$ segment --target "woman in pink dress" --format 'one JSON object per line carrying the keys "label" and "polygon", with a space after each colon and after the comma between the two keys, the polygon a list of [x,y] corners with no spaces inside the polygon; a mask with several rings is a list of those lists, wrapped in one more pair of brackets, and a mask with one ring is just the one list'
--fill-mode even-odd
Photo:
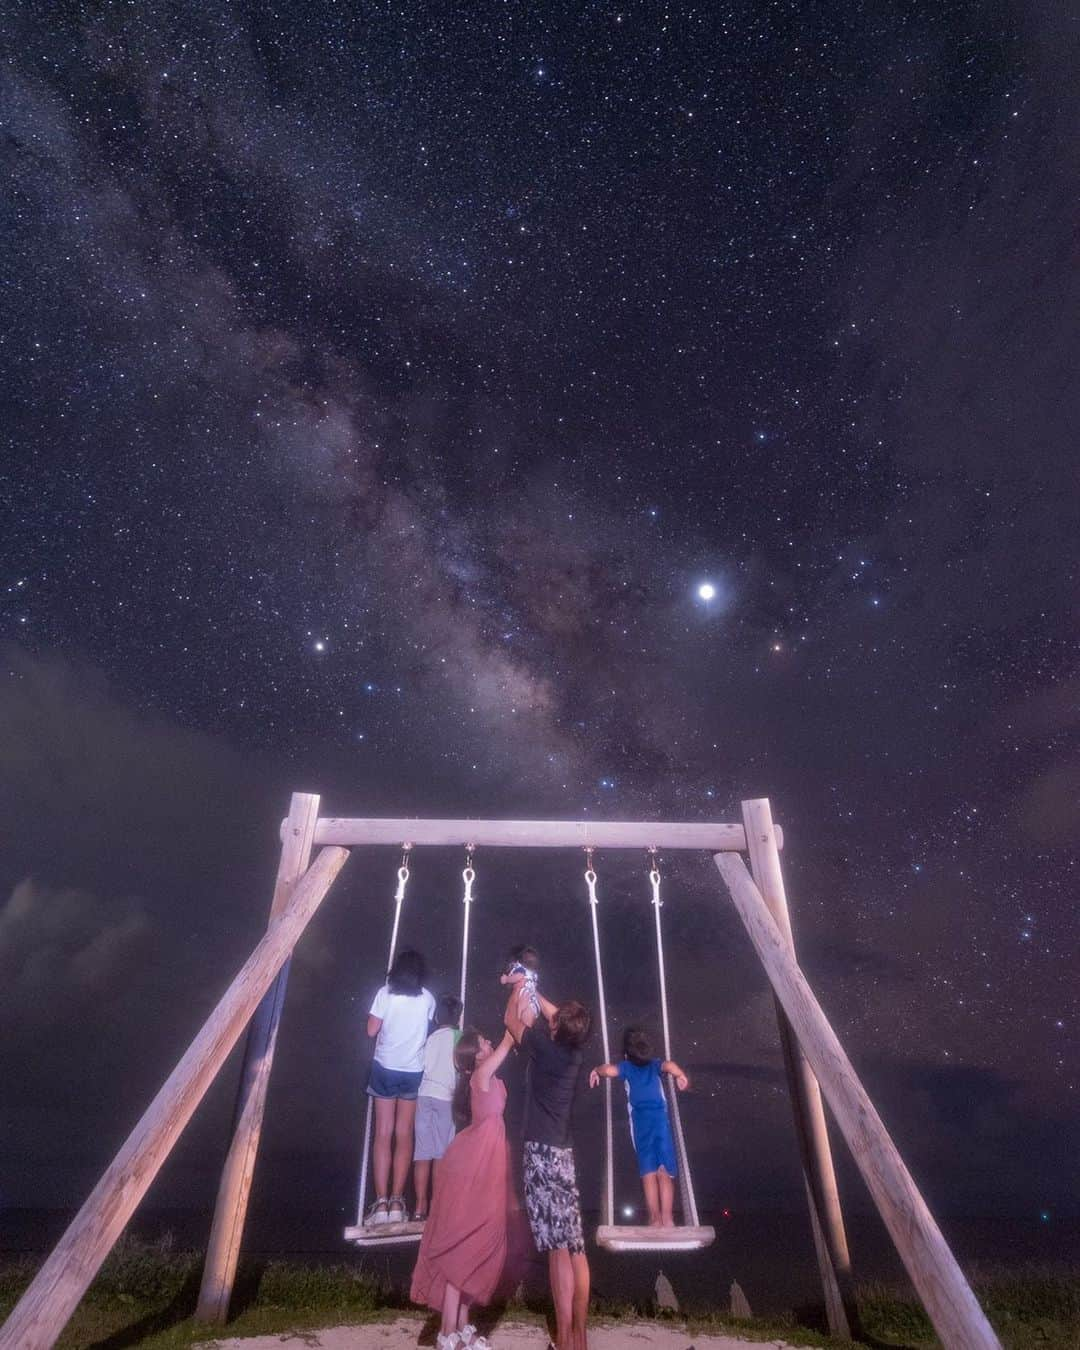
{"label": "woman in pink dress", "polygon": [[506,1261],[510,1186],[508,1148],[503,1117],[507,1089],[496,1075],[514,1042],[508,1032],[497,1048],[474,1029],[466,1029],[458,1040],[454,1055],[459,1075],[455,1103],[455,1117],[470,1122],[456,1134],[441,1162],[411,1284],[411,1300],[425,1304],[442,1314],[437,1350],[489,1350],[486,1341],[469,1321],[470,1305],[491,1302]]}

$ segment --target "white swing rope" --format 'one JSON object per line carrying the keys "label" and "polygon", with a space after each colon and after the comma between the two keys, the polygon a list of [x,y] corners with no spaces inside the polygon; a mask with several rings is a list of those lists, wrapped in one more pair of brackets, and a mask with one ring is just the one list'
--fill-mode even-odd
{"label": "white swing rope", "polygon": [[[693,1228],[700,1225],[682,1124],[676,1084],[669,1075],[664,1075],[664,1082],[673,1129],[684,1222]],[[660,913],[663,903],[660,894],[661,878],[657,863],[656,851],[653,847],[649,852],[650,865],[649,878],[651,885],[654,916],[665,1060],[672,1060],[669,1012],[667,996],[666,974]]]}
{"label": "white swing rope", "polygon": [[[361,1170],[358,1188],[356,1227],[363,1225],[374,1114],[374,1098],[368,1095],[362,1150]],[[397,945],[402,907],[409,877],[408,855],[412,845],[405,842],[402,846],[402,859],[397,875],[398,882],[394,898],[395,903],[394,916],[387,960],[387,971],[392,967]]]}
{"label": "white swing rope", "polygon": [[463,898],[464,914],[459,997],[461,1002],[460,1025],[465,1026],[465,1013],[469,940],[470,916],[473,899],[472,889],[476,878],[476,874],[472,864],[473,860],[474,845],[468,844],[466,848],[466,864],[461,876],[464,884]]}
{"label": "white swing rope", "polygon": [[[611,1063],[609,1035],[598,921],[597,875],[592,866],[592,849],[586,849],[587,865],[584,877],[588,891],[596,968],[598,998],[604,1062]],[[605,1077],[603,1081],[605,1102],[605,1169],[602,1201],[603,1221],[606,1226],[614,1226],[614,1192],[612,1079]]]}

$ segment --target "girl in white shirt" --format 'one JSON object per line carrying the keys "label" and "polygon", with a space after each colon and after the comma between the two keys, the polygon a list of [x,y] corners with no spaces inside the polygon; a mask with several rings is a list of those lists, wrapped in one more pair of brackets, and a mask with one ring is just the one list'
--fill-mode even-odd
{"label": "girl in white shirt", "polygon": [[372,1157],[376,1198],[365,1219],[366,1224],[402,1223],[408,1217],[404,1193],[413,1154],[416,1101],[424,1067],[424,1050],[435,1009],[434,997],[424,986],[426,964],[421,954],[411,949],[400,952],[370,1007],[366,1033],[376,1041],[367,1093],[375,1099],[375,1123]]}

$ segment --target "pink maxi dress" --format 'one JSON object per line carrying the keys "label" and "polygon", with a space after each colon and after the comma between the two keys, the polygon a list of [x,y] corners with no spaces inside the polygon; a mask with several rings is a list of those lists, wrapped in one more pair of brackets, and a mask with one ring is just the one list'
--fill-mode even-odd
{"label": "pink maxi dress", "polygon": [[510,1184],[508,1147],[504,1122],[506,1086],[495,1076],[486,1092],[477,1087],[475,1076],[470,1088],[472,1123],[455,1136],[439,1165],[430,1212],[426,1222],[411,1283],[411,1300],[441,1310],[446,1284],[456,1286],[468,1300],[482,1305],[491,1302],[506,1263]]}

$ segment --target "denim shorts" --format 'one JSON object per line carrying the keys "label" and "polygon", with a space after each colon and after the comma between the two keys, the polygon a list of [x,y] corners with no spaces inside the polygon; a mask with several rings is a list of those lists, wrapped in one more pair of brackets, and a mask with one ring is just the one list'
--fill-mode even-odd
{"label": "denim shorts", "polygon": [[422,1071],[410,1072],[388,1069],[376,1060],[372,1062],[367,1092],[372,1097],[386,1099],[415,1100],[423,1077]]}

